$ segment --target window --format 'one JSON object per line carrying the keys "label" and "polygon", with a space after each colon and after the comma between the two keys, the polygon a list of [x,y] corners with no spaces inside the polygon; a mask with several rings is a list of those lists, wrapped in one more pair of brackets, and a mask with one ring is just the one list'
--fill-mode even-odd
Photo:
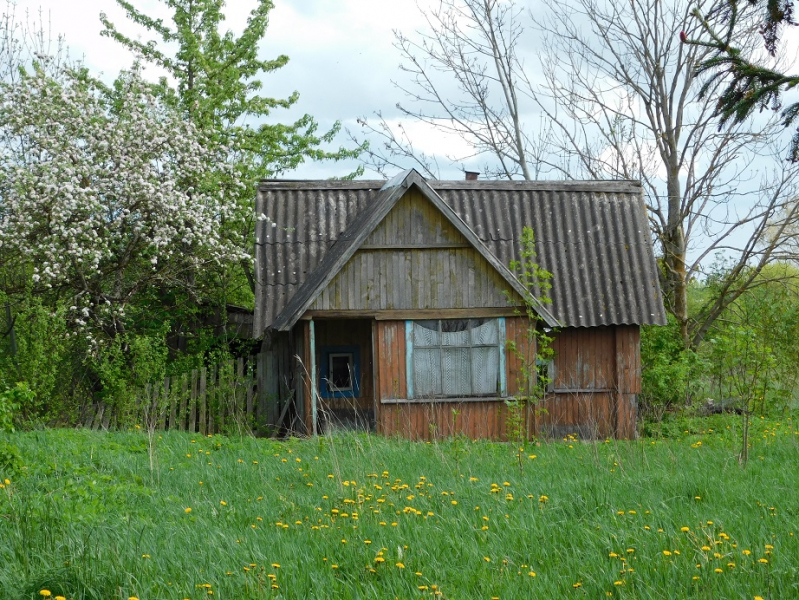
{"label": "window", "polygon": [[550,392],[554,391],[555,371],[554,359],[545,359],[536,358],[536,384],[539,389],[546,392]]}
{"label": "window", "polygon": [[320,368],[321,372],[320,391],[322,398],[359,397],[360,363],[360,354],[358,346],[332,346],[321,348],[321,355]]}
{"label": "window", "polygon": [[504,319],[459,319],[455,320],[424,320],[407,322],[407,341],[410,348],[409,361],[409,396],[414,398],[441,397],[499,396],[504,394]]}

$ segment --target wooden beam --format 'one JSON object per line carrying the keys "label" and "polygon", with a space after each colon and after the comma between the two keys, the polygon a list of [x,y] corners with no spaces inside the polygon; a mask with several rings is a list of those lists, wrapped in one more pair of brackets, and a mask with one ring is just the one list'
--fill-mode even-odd
{"label": "wooden beam", "polygon": [[515,399],[512,397],[498,397],[480,397],[426,398],[387,398],[379,400],[381,404],[423,404],[462,403],[472,403],[476,402],[489,403],[501,403]]}
{"label": "wooden beam", "polygon": [[477,318],[506,317],[518,316],[518,311],[523,311],[523,307],[486,307],[482,308],[425,309],[399,310],[308,310],[300,319],[308,321],[315,319],[353,319],[372,318],[376,320],[409,320],[432,319],[454,319]]}
{"label": "wooden beam", "polygon": [[380,244],[362,245],[359,249],[363,251],[392,250],[414,250],[437,249],[452,249],[471,248],[471,244],[465,243],[443,242],[442,243],[412,244]]}
{"label": "wooden beam", "polygon": [[318,434],[317,393],[316,358],[315,324],[312,319],[309,324],[309,341],[311,396],[310,394],[311,405],[312,435],[316,436]]}

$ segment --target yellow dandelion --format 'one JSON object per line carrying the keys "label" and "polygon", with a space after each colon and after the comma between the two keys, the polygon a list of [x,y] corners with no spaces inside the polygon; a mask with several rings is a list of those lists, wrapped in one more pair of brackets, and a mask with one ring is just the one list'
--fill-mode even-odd
{"label": "yellow dandelion", "polygon": [[672,554],[672,552],[668,550],[667,550],[662,551],[662,552],[664,556],[671,556]]}
{"label": "yellow dandelion", "polygon": [[51,596],[52,594],[49,590],[45,589],[43,589],[38,593],[42,596],[46,598]]}
{"label": "yellow dandelion", "polygon": [[532,577],[536,577],[537,576],[535,572],[531,571],[529,573],[528,571],[528,576]]}
{"label": "yellow dandelion", "polygon": [[400,568],[404,569],[405,567],[404,563],[398,562],[394,565],[398,568]]}
{"label": "yellow dandelion", "polygon": [[227,506],[227,502],[223,500],[221,502],[220,500],[220,505],[225,506]]}
{"label": "yellow dandelion", "polygon": [[691,528],[683,526],[680,530],[682,532],[689,532]]}

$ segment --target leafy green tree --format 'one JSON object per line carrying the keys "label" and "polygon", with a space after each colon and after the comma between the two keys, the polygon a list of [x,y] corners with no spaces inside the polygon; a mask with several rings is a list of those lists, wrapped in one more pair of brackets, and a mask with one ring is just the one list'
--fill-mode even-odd
{"label": "leafy green tree", "polygon": [[[717,100],[716,113],[722,124],[742,122],[757,110],[772,109],[781,111],[781,121],[786,128],[792,126],[799,117],[799,101],[783,107],[782,102],[783,94],[799,85],[799,75],[786,73],[778,67],[769,66],[759,59],[753,49],[740,47],[735,43],[737,32],[744,28],[751,28],[754,21],[759,23],[759,30],[763,38],[764,48],[771,57],[776,56],[781,34],[785,27],[797,25],[794,15],[794,0],[726,0],[704,15],[698,8],[694,13],[701,22],[703,36],[696,39],[689,38],[683,31],[680,38],[685,42],[710,48],[713,52],[697,66],[697,72],[711,74],[701,90],[703,96],[716,91],[719,83],[724,83]],[[790,147],[789,160],[799,163],[799,130],[797,130]]]}
{"label": "leafy green tree", "polygon": [[[121,43],[147,62],[157,66],[168,73],[157,86],[160,93],[215,144],[227,149],[227,160],[234,167],[238,180],[252,182],[290,170],[307,160],[339,160],[357,156],[359,149],[338,149],[329,153],[321,147],[332,142],[341,127],[337,122],[327,133],[319,134],[317,122],[307,114],[292,124],[277,124],[264,122],[274,109],[292,107],[300,96],[296,91],[287,98],[277,99],[261,95],[262,83],[260,77],[285,66],[290,59],[284,55],[265,60],[258,57],[260,43],[266,32],[269,11],[273,8],[272,0],[258,0],[250,14],[243,32],[238,36],[223,30],[225,0],[161,0],[171,11],[171,24],[149,16],[128,0],[117,0],[131,21],[153,33],[157,39],[141,41],[125,34],[102,12],[103,34]],[[252,188],[248,187],[230,201],[235,203],[238,217],[235,223],[228,223],[228,233],[235,236],[244,251],[252,253]],[[240,263],[253,290],[254,286],[250,261],[244,260]]]}

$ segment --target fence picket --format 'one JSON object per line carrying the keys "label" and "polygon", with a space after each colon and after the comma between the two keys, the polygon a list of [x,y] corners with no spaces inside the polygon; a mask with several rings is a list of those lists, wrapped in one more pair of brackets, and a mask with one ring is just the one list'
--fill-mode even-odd
{"label": "fence picket", "polygon": [[177,415],[177,392],[179,388],[176,384],[175,376],[171,378],[172,383],[170,393],[168,394],[169,410],[169,418],[168,429],[177,429],[176,423]]}
{"label": "fence picket", "polygon": [[246,410],[247,420],[251,427],[255,422],[254,407],[254,395],[253,374],[253,370],[255,362],[255,357],[250,355],[246,368]]}
{"label": "fence picket", "polygon": [[216,424],[214,414],[218,414],[219,399],[217,391],[218,383],[218,370],[217,365],[212,365],[209,372],[208,389],[207,387],[209,416],[207,426],[207,433],[212,436],[215,432],[215,428]]}
{"label": "fence picket", "polygon": [[193,369],[191,373],[191,393],[189,403],[189,416],[188,431],[192,433],[196,432],[196,415],[197,407],[198,385],[198,373],[197,369]]}
{"label": "fence picket", "polygon": [[200,372],[200,395],[199,418],[199,427],[201,435],[205,436],[208,433],[206,409],[207,397],[207,369],[203,367]]}
{"label": "fence picket", "polygon": [[133,419],[133,423],[146,429],[175,430],[198,432],[202,435],[237,432],[241,434],[264,431],[264,426],[274,426],[279,415],[286,412],[285,400],[278,400],[276,391],[283,391],[276,380],[279,357],[265,352],[242,358],[228,360],[145,384],[142,388],[133,391],[125,410],[121,411],[103,403],[87,404],[82,408],[79,426],[96,430],[123,427]]}
{"label": "fence picket", "polygon": [[183,373],[180,378],[181,380],[181,387],[179,403],[177,430],[186,431],[187,410],[188,388],[188,373]]}

